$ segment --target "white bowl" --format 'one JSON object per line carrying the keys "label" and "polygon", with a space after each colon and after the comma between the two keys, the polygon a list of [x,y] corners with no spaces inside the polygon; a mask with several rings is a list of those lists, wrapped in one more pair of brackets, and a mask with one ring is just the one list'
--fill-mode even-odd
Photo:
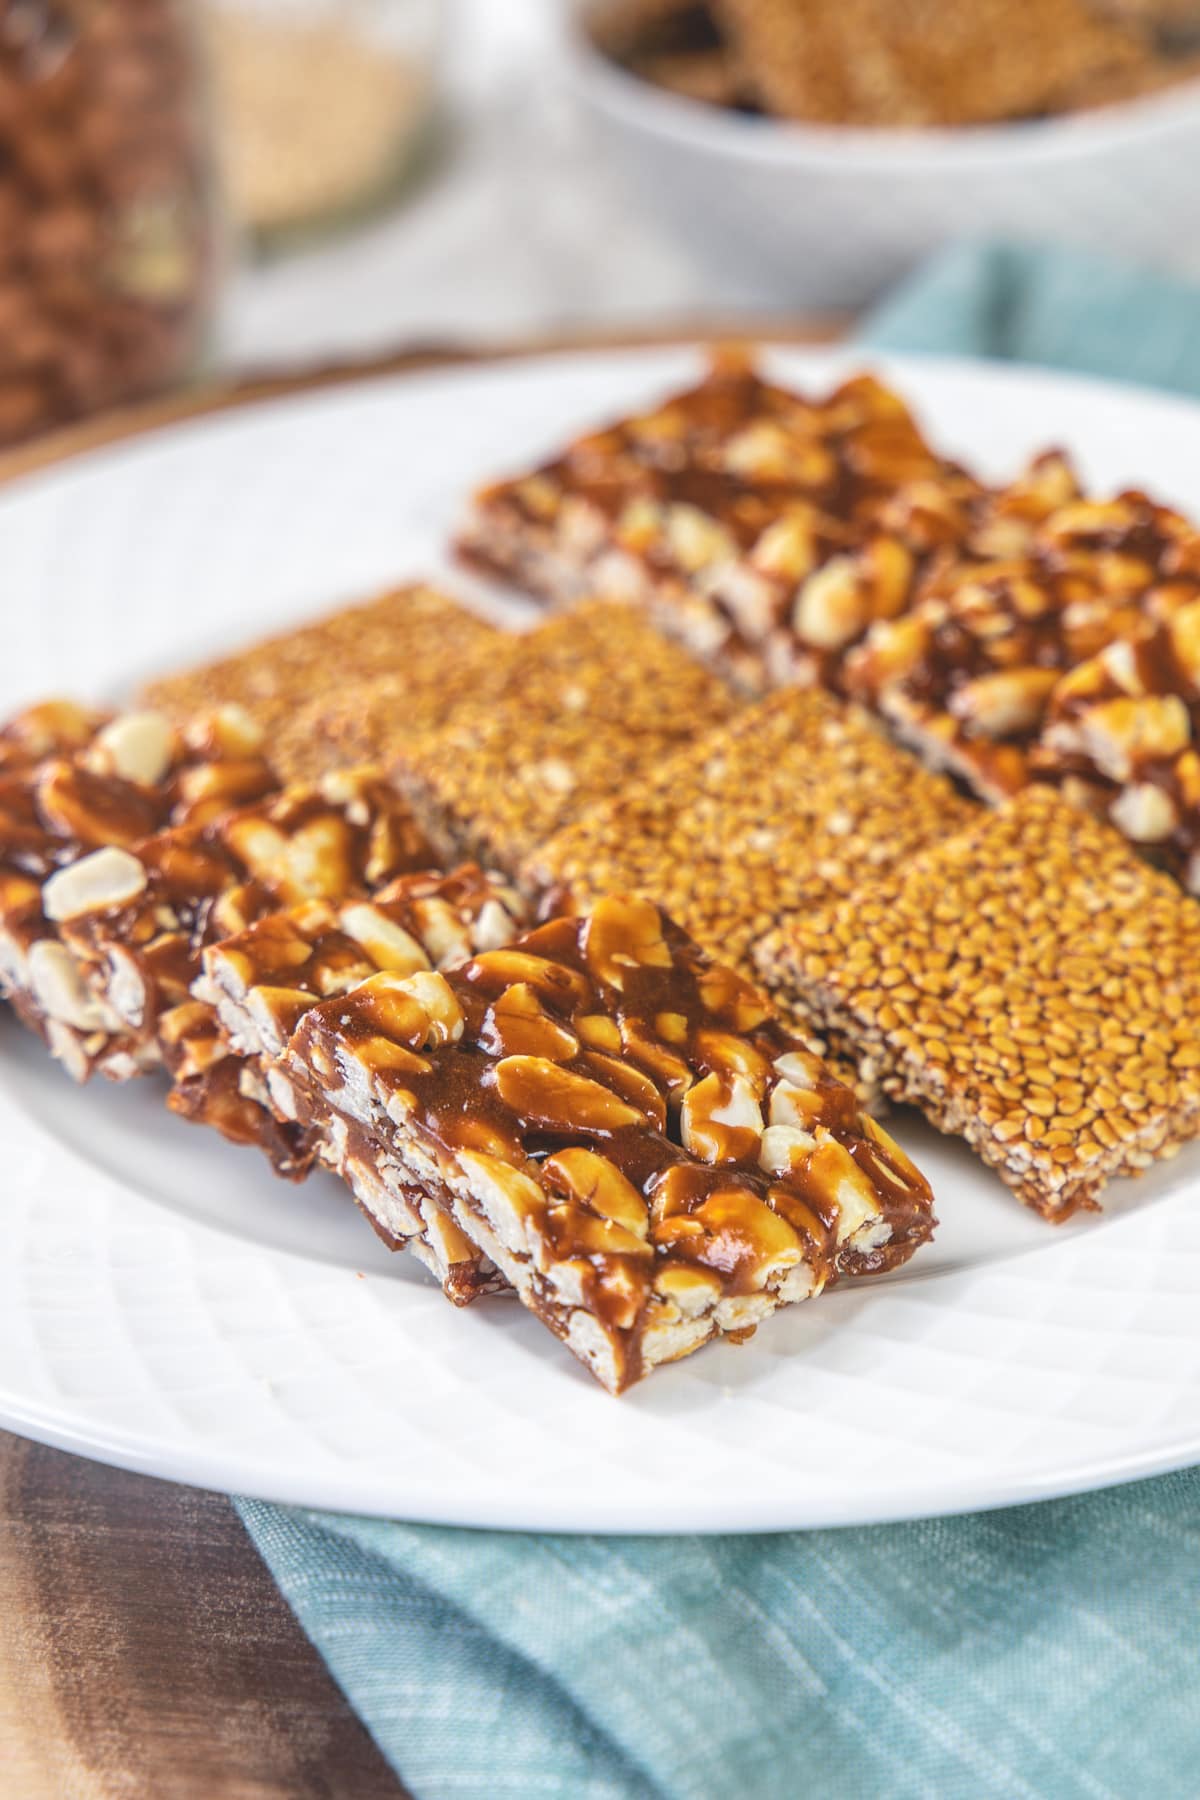
{"label": "white bowl", "polygon": [[706,259],[727,269],[732,258],[765,303],[822,308],[861,306],[930,251],[951,239],[1000,237],[1067,244],[1200,272],[1200,81],[1189,81],[1142,99],[1062,117],[992,126],[939,130],[873,130],[780,122],[686,100],[630,75],[594,49],[574,8],[565,31],[565,68],[576,99],[628,184]]}

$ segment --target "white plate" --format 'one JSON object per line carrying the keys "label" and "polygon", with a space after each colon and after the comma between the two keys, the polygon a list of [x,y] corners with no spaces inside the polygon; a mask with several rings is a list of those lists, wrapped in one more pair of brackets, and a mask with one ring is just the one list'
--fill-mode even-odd
{"label": "white plate", "polygon": [[[896,1277],[781,1313],[744,1346],[714,1345],[612,1401],[520,1307],[499,1302],[456,1313],[413,1263],[383,1251],[335,1183],[275,1184],[260,1161],[168,1116],[155,1083],[76,1090],[9,1019],[0,1028],[4,1256],[0,1260],[0,1423],[52,1443],[152,1473],[297,1503],[452,1523],[591,1531],[745,1530],[881,1520],[994,1505],[1084,1489],[1200,1460],[1200,1146],[1137,1183],[1114,1185],[1105,1217],[1054,1230],[1024,1212],[959,1146],[905,1120],[901,1136],[933,1178],[943,1224],[936,1243]],[[696,369],[686,351],[566,357],[370,383],[195,423],[28,480],[0,497],[4,643],[0,710],[50,690],[117,695],[141,674],[219,648],[402,575],[445,572],[441,546],[472,482],[535,457],[584,425],[648,400]],[[1048,441],[1068,444],[1101,487],[1136,482],[1200,512],[1200,409],[1168,398],[1014,369],[912,359],[881,364],[918,403],[937,439],[997,474]],[[784,376],[823,383],[862,357],[779,352]]]}

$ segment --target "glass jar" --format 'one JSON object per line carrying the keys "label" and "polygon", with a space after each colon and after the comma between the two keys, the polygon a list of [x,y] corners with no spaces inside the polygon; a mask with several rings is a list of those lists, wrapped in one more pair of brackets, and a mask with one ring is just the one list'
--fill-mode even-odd
{"label": "glass jar", "polygon": [[275,248],[360,216],[391,198],[425,145],[432,112],[442,10],[439,0],[202,0],[221,134],[225,193],[233,219],[259,248]]}
{"label": "glass jar", "polygon": [[203,347],[214,288],[216,231],[206,120],[189,9],[181,0],[0,0],[0,445],[113,404],[151,395],[177,382],[193,368]]}

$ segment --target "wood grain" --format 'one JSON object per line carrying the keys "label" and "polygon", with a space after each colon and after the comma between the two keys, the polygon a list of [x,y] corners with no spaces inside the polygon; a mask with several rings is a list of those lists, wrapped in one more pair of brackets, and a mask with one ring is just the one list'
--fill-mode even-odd
{"label": "wood grain", "polygon": [[404,1800],[402,1788],[309,1645],[226,1498],[118,1471],[0,1434],[0,1794],[7,1800],[284,1800]]}

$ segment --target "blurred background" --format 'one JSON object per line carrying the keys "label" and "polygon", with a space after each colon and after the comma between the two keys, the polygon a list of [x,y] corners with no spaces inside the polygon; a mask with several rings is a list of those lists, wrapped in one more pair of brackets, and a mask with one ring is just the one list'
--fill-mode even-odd
{"label": "blurred background", "polygon": [[950,241],[996,238],[1076,243],[1157,266],[1200,271],[1200,0],[723,0],[19,0],[0,0],[0,443],[18,442],[75,418],[209,376],[365,357],[417,343],[490,343],[584,330],[619,332],[746,315],[851,318],[921,258]]}

